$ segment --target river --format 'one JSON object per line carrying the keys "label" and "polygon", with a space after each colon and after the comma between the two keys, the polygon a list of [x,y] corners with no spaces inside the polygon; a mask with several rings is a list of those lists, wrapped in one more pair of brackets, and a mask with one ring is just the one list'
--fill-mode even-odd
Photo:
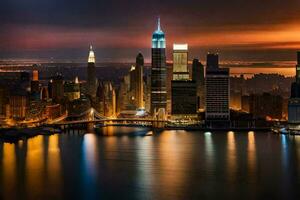
{"label": "river", "polygon": [[245,132],[241,133],[227,132],[163,131],[152,136],[138,136],[149,131],[143,128],[107,127],[104,131],[107,136],[101,136],[94,134],[81,134],[75,133],[47,136],[39,136],[13,144],[0,142],[0,199],[133,199],[230,199],[286,199],[299,198],[300,178],[300,137],[296,137],[259,132]]}

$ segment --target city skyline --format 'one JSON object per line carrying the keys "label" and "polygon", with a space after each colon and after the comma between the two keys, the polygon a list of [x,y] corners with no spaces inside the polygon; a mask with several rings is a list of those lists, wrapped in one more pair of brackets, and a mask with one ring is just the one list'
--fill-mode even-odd
{"label": "city skyline", "polygon": [[176,42],[181,43],[188,43],[190,48],[190,55],[204,60],[206,52],[210,50],[218,51],[222,53],[223,60],[240,60],[244,61],[251,60],[267,61],[274,60],[294,60],[294,50],[300,47],[300,41],[298,37],[300,31],[297,20],[299,3],[295,0],[289,0],[284,5],[278,1],[254,1],[248,2],[228,1],[224,2],[219,0],[211,1],[167,1],[160,3],[153,1],[142,4],[132,0],[130,5],[121,1],[87,1],[57,2],[53,1],[39,2],[35,0],[30,0],[25,3],[3,0],[0,5],[1,32],[0,53],[1,59],[10,58],[20,58],[67,59],[74,60],[81,59],[87,44],[93,43],[99,53],[98,60],[119,62],[128,61],[134,61],[133,57],[137,52],[142,51],[146,61],[150,59],[151,52],[149,51],[152,27],[154,26],[156,17],[161,16],[163,28],[168,36],[167,41],[167,58],[171,55],[172,44]]}
{"label": "city skyline", "polygon": [[299,199],[300,173],[300,21],[300,0],[254,0],[250,1],[232,0],[154,0],[150,1],[94,0],[2,0],[0,6],[0,199],[176,199]]}

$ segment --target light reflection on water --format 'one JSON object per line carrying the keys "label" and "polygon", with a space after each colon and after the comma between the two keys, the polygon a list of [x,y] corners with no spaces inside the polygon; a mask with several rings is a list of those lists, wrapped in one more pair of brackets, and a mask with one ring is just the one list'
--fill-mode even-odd
{"label": "light reflection on water", "polygon": [[[140,184],[136,184],[135,188],[136,187],[141,189],[152,188],[154,187],[157,180],[155,182],[155,176],[152,175],[155,173],[155,167],[154,163],[155,157],[153,153],[153,137],[147,137],[145,138],[137,138],[136,145],[139,150],[137,153],[137,182]],[[152,192],[152,190],[147,193],[139,193],[138,195],[138,199],[153,199]]]}
{"label": "light reflection on water", "polygon": [[97,156],[97,138],[95,134],[85,134],[83,138],[82,150],[83,152],[83,162],[82,177],[83,183],[82,181],[83,187],[83,192],[84,192],[83,196],[88,199],[94,199],[96,198],[96,194],[95,194],[97,190],[96,185],[97,169],[97,165],[96,165],[98,157]]}
{"label": "light reflection on water", "polygon": [[288,136],[286,135],[281,135],[281,142],[282,146],[281,144],[282,154],[282,163],[285,168],[289,166],[287,166],[288,162],[288,156],[289,158],[288,151],[288,147],[289,149],[288,142]]}
{"label": "light reflection on water", "polygon": [[[27,192],[28,198],[31,199],[36,198],[41,195],[42,195],[44,189],[40,190],[36,189],[41,187],[44,183],[42,178],[40,177],[45,177],[46,181],[47,179],[48,174],[45,170],[45,167],[49,168],[43,164],[46,164],[48,160],[48,155],[43,154],[43,151],[48,149],[48,143],[43,144],[43,138],[42,136],[38,136],[32,140],[28,140],[27,145],[27,150],[25,164],[26,162],[25,173],[25,185],[26,191],[35,190],[35,192]],[[52,165],[52,162],[47,164]]]}
{"label": "light reflection on water", "polygon": [[248,168],[249,178],[251,181],[255,181],[256,175],[255,177],[256,171],[256,152],[255,137],[255,133],[253,131],[249,131],[248,134],[248,150],[247,148],[248,154]]}
{"label": "light reflection on water", "polygon": [[227,163],[228,177],[231,182],[235,180],[236,172],[236,167],[237,163],[236,158],[236,148],[235,137],[235,133],[231,131],[227,133],[227,141],[228,139],[227,146]]}
{"label": "light reflection on water", "polygon": [[271,198],[297,195],[296,188],[299,188],[300,144],[300,137],[279,136],[268,133],[256,133],[218,132],[206,133],[182,131],[165,131],[149,136],[142,136],[150,130],[131,128],[116,127],[106,129],[106,133],[113,136],[115,132],[125,132],[129,135],[104,137],[92,134],[40,136],[14,144],[0,142],[0,199],[18,199],[22,197],[26,199],[64,199],[68,198],[91,199],[188,199],[211,198],[257,198],[267,196]]}
{"label": "light reflection on water", "polygon": [[[292,138],[294,139],[296,146],[295,144],[296,148],[295,149],[298,162],[299,162],[299,165],[297,165],[298,169],[299,172],[300,170],[300,137],[296,137]],[[298,175],[299,177],[298,178],[300,179],[300,172]]]}
{"label": "light reflection on water", "polygon": [[[189,138],[185,136],[184,131],[164,131],[160,136],[159,141],[160,145],[158,154],[159,164],[160,168],[157,170],[161,172],[160,173],[158,182],[160,182],[160,186],[158,189],[161,198],[171,198],[181,197],[182,194],[186,186],[185,184],[186,182],[188,173],[184,171],[189,168],[191,163],[189,163],[190,159],[191,151],[190,153],[191,148],[187,145],[191,144]],[[164,191],[164,187],[167,187],[169,191],[174,191],[173,194],[166,194],[162,191]]]}
{"label": "light reflection on water", "polygon": [[15,198],[14,189],[16,182],[15,183],[16,177],[16,164],[15,149],[14,145],[12,144],[5,143],[4,145],[3,143],[3,149],[2,160],[1,164],[3,165],[3,168],[1,168],[2,176],[1,175],[2,181],[6,184],[1,184],[1,188],[2,187],[4,191],[8,191],[8,192],[4,194],[4,197],[8,199],[10,196],[11,193]]}
{"label": "light reflection on water", "polygon": [[214,148],[214,144],[212,138],[212,134],[210,132],[206,132],[205,134],[204,132],[205,142],[205,155],[206,163],[206,167],[208,170],[209,171],[213,172],[214,168],[214,153],[215,149]]}
{"label": "light reflection on water", "polygon": [[83,170],[87,172],[87,174],[84,174],[90,178],[91,178],[95,177],[96,173],[96,159],[97,159],[96,155],[97,151],[96,149],[97,143],[97,139],[95,134],[85,134],[83,138],[83,148],[82,146],[83,154],[83,162],[85,170]]}
{"label": "light reflection on water", "polygon": [[[47,166],[45,166],[49,183],[51,184],[50,187],[53,185],[57,188],[57,192],[54,193],[61,193],[63,180],[62,178],[61,159],[59,145],[59,135],[54,135],[50,137],[49,138],[49,146],[47,154],[48,155],[48,159],[47,163],[44,164]],[[55,176],[52,175],[55,174]]]}

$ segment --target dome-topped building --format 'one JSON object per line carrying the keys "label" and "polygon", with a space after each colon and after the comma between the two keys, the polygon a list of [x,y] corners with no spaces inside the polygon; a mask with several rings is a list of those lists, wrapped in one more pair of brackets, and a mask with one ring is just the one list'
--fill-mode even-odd
{"label": "dome-topped building", "polygon": [[166,48],[166,44],[165,35],[163,31],[161,29],[160,22],[160,18],[158,18],[157,30],[155,30],[152,36],[152,48]]}

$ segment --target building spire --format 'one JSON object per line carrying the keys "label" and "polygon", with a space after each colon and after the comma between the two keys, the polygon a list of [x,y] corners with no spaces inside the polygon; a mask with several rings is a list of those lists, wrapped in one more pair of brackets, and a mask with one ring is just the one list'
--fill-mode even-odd
{"label": "building spire", "polygon": [[94,52],[91,44],[90,47],[89,55],[88,59],[88,63],[95,63],[95,57]]}
{"label": "building spire", "polygon": [[159,16],[158,18],[157,27],[158,25],[157,30],[160,31],[161,31],[160,18]]}

